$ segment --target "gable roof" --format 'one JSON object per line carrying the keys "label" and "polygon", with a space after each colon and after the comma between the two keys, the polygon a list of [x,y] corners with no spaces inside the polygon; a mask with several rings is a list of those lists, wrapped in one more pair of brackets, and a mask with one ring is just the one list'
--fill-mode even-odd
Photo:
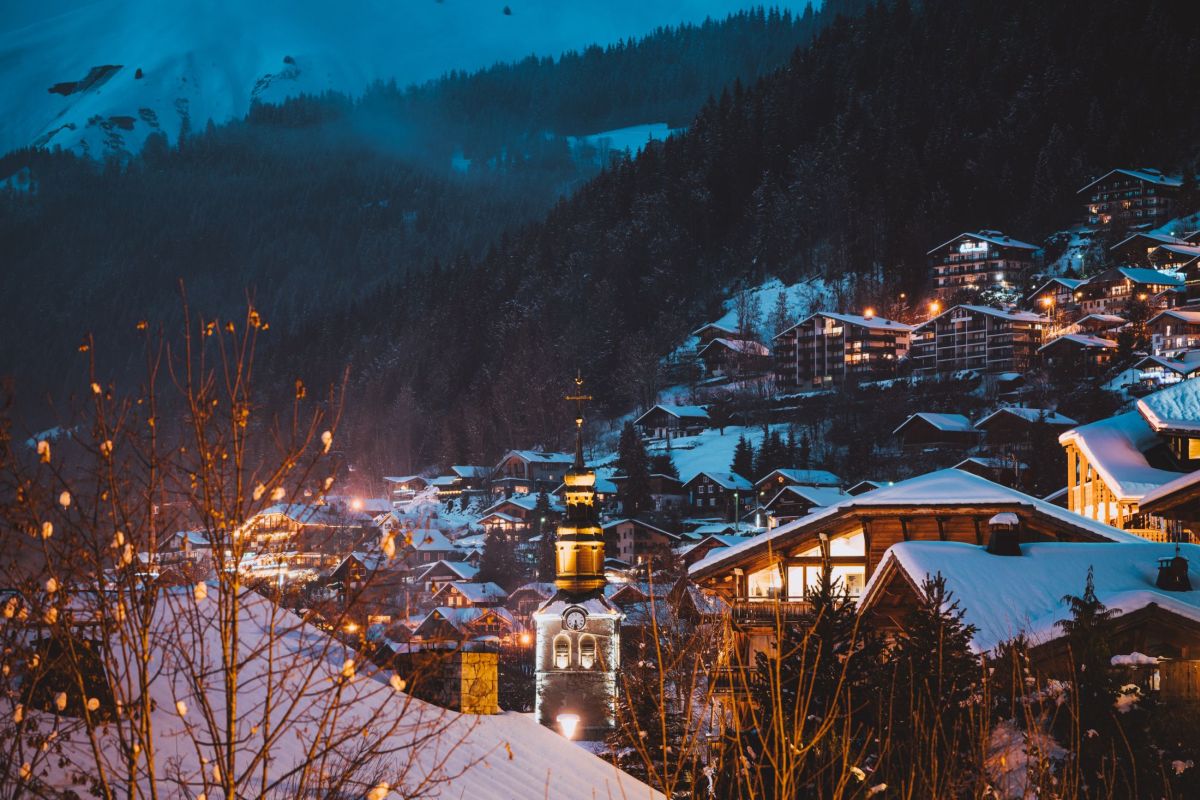
{"label": "gable roof", "polygon": [[697,405],[684,405],[686,406],[657,404],[634,420],[634,425],[640,424],[643,419],[657,410],[660,410],[678,419],[690,419],[706,421],[710,418],[706,407]]}
{"label": "gable roof", "polygon": [[1006,311],[990,307],[970,304],[961,304],[952,307],[916,326],[915,330],[924,328],[931,325],[940,318],[958,311],[963,310],[968,312],[982,314],[1014,322],[1022,322],[1048,324],[1052,321],[1047,317],[1033,312],[1016,310],[1012,311]]}
{"label": "gable roof", "polygon": [[953,432],[976,433],[977,431],[966,416],[960,414],[946,413],[918,412],[911,415],[893,431],[893,435],[897,435],[904,429],[915,421],[920,420],[940,431]]}
{"label": "gable roof", "polygon": [[716,322],[711,322],[703,325],[699,328],[691,332],[691,336],[698,336],[705,331],[711,329],[725,334],[729,334],[735,336],[739,333],[735,328],[731,328],[720,324]]}
{"label": "gable roof", "polygon": [[414,573],[416,581],[424,581],[431,573],[440,568],[448,571],[464,580],[470,580],[477,575],[479,568],[465,561],[451,561],[443,559],[424,566]]}
{"label": "gable roof", "polygon": [[1138,410],[1155,432],[1168,431],[1192,434],[1200,433],[1200,382],[1187,380],[1139,399],[1137,405]]}
{"label": "gable roof", "polygon": [[727,472],[700,471],[683,485],[687,486],[703,476],[708,478],[714,483],[727,490],[734,490],[741,491],[754,489],[749,480],[736,473]]}
{"label": "gable roof", "polygon": [[1117,497],[1121,501],[1136,501],[1149,491],[1178,477],[1179,473],[1150,466],[1145,454],[1159,443],[1157,436],[1140,413],[1131,411],[1069,430],[1060,435],[1059,442],[1064,445],[1073,444],[1081,450],[1087,460]]}
{"label": "gable roof", "polygon": [[1085,279],[1078,279],[1062,277],[1052,277],[1047,279],[1025,297],[1029,298],[1038,294],[1051,285],[1057,283],[1070,290],[1074,290],[1088,281]]}
{"label": "gable roof", "polygon": [[790,499],[796,499],[806,501],[815,507],[826,507],[839,502],[851,496],[839,488],[806,486],[802,485],[788,485],[781,488],[763,507],[769,507],[775,504],[779,499],[785,495]]}
{"label": "gable roof", "polygon": [[492,472],[492,467],[479,465],[455,465],[450,468],[452,472],[462,478],[468,479],[475,478],[487,478]]}
{"label": "gable roof", "polygon": [[453,549],[453,545],[447,537],[436,529],[416,529],[406,532],[406,537],[411,537],[411,546],[418,551],[448,551]]}
{"label": "gable roof", "polygon": [[526,450],[509,450],[502,458],[499,463],[501,464],[513,457],[528,463],[569,464],[574,462],[574,455],[569,453]]}
{"label": "gable roof", "polygon": [[260,516],[281,515],[301,525],[337,527],[358,527],[373,521],[369,515],[333,504],[323,505],[307,505],[299,503],[276,503],[261,509],[247,523]]}
{"label": "gable roof", "polygon": [[678,534],[672,533],[642,520],[631,518],[622,518],[603,523],[600,527],[604,530],[624,524],[630,524],[650,530],[670,538],[671,540],[676,541],[680,538]]}
{"label": "gable roof", "polygon": [[763,343],[748,339],[739,339],[717,338],[712,340],[698,351],[698,355],[702,355],[711,348],[719,346],[744,355],[759,355],[764,356],[769,355],[769,350]]}
{"label": "gable roof", "polygon": [[784,477],[789,482],[800,485],[838,487],[841,482],[840,477],[826,470],[814,469],[779,468],[774,470],[754,483],[757,488],[777,475]]}
{"label": "gable roof", "polygon": [[1167,244],[1187,245],[1188,241],[1168,234],[1152,232],[1135,232],[1109,248],[1110,251],[1119,249],[1131,241],[1138,239],[1149,239],[1156,246]]}
{"label": "gable roof", "polygon": [[1156,169],[1147,168],[1137,169],[1115,168],[1095,179],[1077,191],[1077,194],[1085,192],[1096,184],[1115,174],[1120,174],[1160,186],[1177,187],[1182,185],[1181,179],[1166,176]]}
{"label": "gable roof", "polygon": [[1126,279],[1136,284],[1157,285],[1169,287],[1179,287],[1184,285],[1183,278],[1172,272],[1162,271],[1146,267],[1119,266],[1110,268],[1092,277],[1088,281],[1089,285],[1107,282],[1115,282]]}
{"label": "gable roof", "polygon": [[[1089,567],[1094,570],[1096,595],[1106,606],[1125,614],[1153,604],[1200,623],[1200,588],[1187,592],[1168,592],[1155,587],[1158,559],[1174,556],[1176,545],[1141,541],[1116,543],[1042,542],[1020,544],[1022,556],[994,556],[981,546],[951,541],[904,541],[890,547],[863,592],[859,608],[869,608],[880,588],[885,584],[893,567],[903,571],[918,594],[926,577],[940,573],[963,610],[965,621],[979,628],[972,641],[975,652],[986,652],[1023,632],[1036,645],[1058,638],[1063,634],[1057,623],[1071,616],[1064,595],[1082,595]],[[1181,544],[1182,554],[1189,560],[1192,585],[1200,587],[1200,545]]]}
{"label": "gable roof", "polygon": [[1133,365],[1133,369],[1146,370],[1157,366],[1185,377],[1200,369],[1200,361],[1187,361],[1156,355],[1147,355]]}
{"label": "gable roof", "polygon": [[1016,240],[998,231],[987,230],[976,232],[964,232],[931,249],[926,255],[930,255],[944,247],[964,238],[971,238],[990,243],[998,246],[1011,247],[1033,251],[1039,249],[1036,245]]}
{"label": "gable roof", "polygon": [[1112,314],[1090,313],[1075,321],[1074,325],[1080,325],[1090,320],[1107,325],[1116,326],[1124,324],[1128,321],[1117,315]]}
{"label": "gable roof", "polygon": [[1038,352],[1053,348],[1057,348],[1067,344],[1073,345],[1086,349],[1114,349],[1118,347],[1117,341],[1084,334],[1071,333],[1060,336],[1039,347]]}
{"label": "gable roof", "polygon": [[1086,518],[1055,505],[965,471],[946,469],[928,473],[858,495],[850,496],[840,502],[718,552],[714,551],[690,568],[691,577],[698,578],[711,574],[743,557],[766,552],[821,526],[839,515],[862,509],[897,507],[933,508],[938,507],[961,507],[965,505],[996,506],[1013,506],[1026,509],[1035,515],[1050,519],[1090,538],[1117,541],[1144,541],[1134,535],[1105,524]]}
{"label": "gable roof", "polygon": [[1167,316],[1189,324],[1200,324],[1200,310],[1186,309],[1167,309],[1160,312],[1147,321],[1147,325],[1153,324],[1162,317]]}
{"label": "gable roof", "polygon": [[455,581],[445,585],[435,594],[435,598],[448,591],[452,587],[473,603],[502,602],[507,598],[508,594],[504,589],[494,582],[483,582]]}
{"label": "gable roof", "polygon": [[976,429],[984,429],[994,420],[1002,416],[1012,416],[1029,423],[1041,422],[1048,425],[1057,426],[1077,426],[1078,422],[1053,410],[1021,407],[1003,407],[986,416],[975,424]]}
{"label": "gable roof", "polygon": [[424,483],[428,483],[428,481],[423,475],[409,475],[407,476],[384,476],[383,481],[391,483],[409,483],[415,481],[419,481]]}
{"label": "gable roof", "polygon": [[852,496],[861,494],[881,488],[885,485],[885,483],[867,479],[863,479],[845,491]]}
{"label": "gable roof", "polygon": [[888,329],[903,332],[912,332],[914,326],[878,316],[867,316],[834,312],[821,311],[813,313],[799,322],[787,328],[775,335],[772,339],[777,339],[793,330],[804,325],[817,317],[824,317],[850,325],[873,329]]}

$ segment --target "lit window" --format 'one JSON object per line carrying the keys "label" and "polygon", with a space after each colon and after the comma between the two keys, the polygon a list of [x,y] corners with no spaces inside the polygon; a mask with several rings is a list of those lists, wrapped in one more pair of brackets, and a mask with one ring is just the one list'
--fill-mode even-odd
{"label": "lit window", "polygon": [[584,635],[580,640],[580,666],[585,669],[590,669],[595,665],[596,659],[596,642],[595,637],[588,635]]}
{"label": "lit window", "polygon": [[560,669],[565,669],[569,667],[570,663],[570,639],[564,634],[560,634],[555,638],[554,645],[554,662],[556,667]]}

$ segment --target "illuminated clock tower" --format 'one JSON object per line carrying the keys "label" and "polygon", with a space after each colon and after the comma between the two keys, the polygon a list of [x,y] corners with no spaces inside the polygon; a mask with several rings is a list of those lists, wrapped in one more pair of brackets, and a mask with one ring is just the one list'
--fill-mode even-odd
{"label": "illuminated clock tower", "polygon": [[536,715],[539,722],[576,738],[591,739],[600,738],[615,725],[616,675],[619,658],[619,631],[622,612],[604,597],[604,535],[599,523],[595,494],[595,473],[584,467],[582,438],[583,402],[591,398],[582,394],[582,378],[576,378],[576,394],[566,398],[577,402],[575,462],[565,476],[566,510],[562,524],[557,528],[556,553],[556,594],[533,614],[536,630]]}

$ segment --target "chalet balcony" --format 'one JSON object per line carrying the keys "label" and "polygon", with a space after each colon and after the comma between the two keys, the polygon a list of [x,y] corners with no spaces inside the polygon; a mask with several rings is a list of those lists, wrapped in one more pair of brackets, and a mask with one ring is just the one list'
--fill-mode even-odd
{"label": "chalet balcony", "polygon": [[797,620],[812,610],[811,604],[805,601],[766,599],[749,599],[743,598],[732,601],[732,620],[735,625],[774,625],[778,622],[789,622]]}
{"label": "chalet balcony", "polygon": [[743,693],[751,689],[758,680],[756,670],[749,667],[726,667],[714,667],[709,677],[714,691],[728,693]]}

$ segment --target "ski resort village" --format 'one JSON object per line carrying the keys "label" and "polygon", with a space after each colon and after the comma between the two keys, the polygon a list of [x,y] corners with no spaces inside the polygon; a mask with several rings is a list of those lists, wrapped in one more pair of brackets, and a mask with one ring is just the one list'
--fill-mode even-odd
{"label": "ski resort village", "polygon": [[0,800],[1183,800],[1200,794],[1200,7],[1194,0],[783,0],[769,9],[734,0],[499,1],[55,0],[6,4],[0,26]]}

